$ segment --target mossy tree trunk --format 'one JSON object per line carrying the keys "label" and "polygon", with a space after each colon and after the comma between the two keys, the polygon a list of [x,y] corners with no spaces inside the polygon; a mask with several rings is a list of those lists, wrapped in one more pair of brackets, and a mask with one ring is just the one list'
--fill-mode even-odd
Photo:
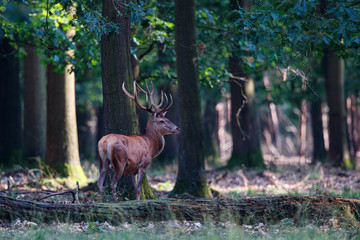
{"label": "mossy tree trunk", "polygon": [[[233,140],[233,146],[232,155],[228,163],[228,167],[231,168],[238,166],[251,167],[265,167],[261,151],[258,128],[259,130],[256,113],[255,86],[253,78],[244,73],[241,63],[239,54],[239,50],[234,50],[229,60],[229,71],[235,77],[231,79],[230,85],[231,99],[231,118],[230,123]],[[249,11],[251,6],[251,0],[245,0],[240,1],[236,0],[230,0],[230,6],[231,10],[237,9],[239,5],[247,11]],[[247,102],[243,105],[244,99]],[[240,111],[240,114],[236,114]],[[239,119],[240,126],[238,123]]]}
{"label": "mossy tree trunk", "polygon": [[115,203],[99,204],[67,204],[35,202],[20,200],[0,195],[0,218],[4,221],[17,221],[17,219],[33,221],[41,224],[55,222],[93,222],[97,221],[101,222],[106,221],[112,224],[119,224],[128,222],[171,221],[177,220],[182,221],[200,221],[206,223],[210,221],[229,222],[240,224],[257,224],[261,222],[267,224],[275,224],[285,219],[293,221],[296,224],[301,224],[313,222],[315,218],[318,225],[324,224],[328,225],[331,220],[338,220],[340,225],[358,227],[360,223],[360,200],[337,197],[319,196],[312,197],[304,196],[278,196],[228,199],[224,198],[214,199],[164,199],[144,201],[127,201],[120,204]]}
{"label": "mossy tree trunk", "polygon": [[[121,86],[124,81],[127,89],[132,89],[133,75],[130,51],[130,16],[128,10],[124,3],[116,8],[112,0],[103,0],[103,17],[109,21],[118,24],[120,28],[119,33],[111,32],[103,35],[101,39],[102,80],[103,88],[103,118],[104,134],[117,133],[128,135],[138,134],[138,125],[136,117],[135,105],[132,100],[127,97],[123,92]],[[124,176],[117,185],[120,192],[124,192],[124,197],[130,198],[134,199],[134,195],[131,178],[130,176]],[[154,198],[154,195],[144,175],[140,199],[150,198]],[[104,184],[109,185],[108,177]],[[113,174],[109,170],[107,175]]]}
{"label": "mossy tree trunk", "polygon": [[204,163],[204,151],[201,118],[201,114],[199,88],[198,67],[195,27],[195,0],[175,0],[175,43],[178,83],[178,90],[180,122],[181,134],[180,132],[179,162],[178,173],[176,183],[171,195],[184,194],[189,194],[198,197],[208,197],[212,195],[206,179]]}
{"label": "mossy tree trunk", "polygon": [[21,84],[19,74],[19,59],[15,57],[16,51],[11,46],[7,38],[2,38],[0,41],[0,107],[1,111],[0,124],[0,168],[4,166],[9,167],[19,163],[21,156],[21,137],[22,133],[21,118],[21,96],[20,92]]}
{"label": "mossy tree trunk", "polygon": [[[46,144],[46,68],[40,62],[41,57],[35,54],[35,48],[27,45],[26,50],[27,54],[24,58],[24,122],[22,155],[24,160],[31,161],[35,157],[45,158]],[[28,164],[32,164],[30,161]]]}
{"label": "mossy tree trunk", "polygon": [[[47,67],[47,114],[46,147],[46,163],[56,170],[64,177],[68,177],[72,182],[68,184],[75,184],[78,180],[80,185],[88,183],[80,163],[76,118],[75,87],[75,74],[72,70],[72,65],[68,62],[63,73],[57,72],[55,71],[55,67],[51,63]],[[75,34],[75,29],[70,29],[66,31],[66,35],[70,40]],[[70,57],[74,54],[73,50],[68,50],[67,53]]]}
{"label": "mossy tree trunk", "polygon": [[344,87],[344,61],[340,59],[334,50],[324,50],[323,63],[327,101],[329,109],[329,153],[328,151],[329,162],[334,166],[341,166],[350,169],[354,168],[354,163],[351,161],[350,156],[347,139],[345,106]]}

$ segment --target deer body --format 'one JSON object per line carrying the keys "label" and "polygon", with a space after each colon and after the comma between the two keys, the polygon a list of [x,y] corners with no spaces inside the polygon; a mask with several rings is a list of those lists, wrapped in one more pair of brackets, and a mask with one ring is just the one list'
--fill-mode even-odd
{"label": "deer body", "polygon": [[[180,132],[180,129],[168,119],[165,117],[166,111],[172,106],[172,100],[169,106],[161,109],[162,101],[159,105],[155,105],[152,99],[152,94],[147,87],[147,93],[134,82],[134,96],[130,95],[125,89],[123,84],[123,91],[131,98],[132,98],[139,107],[152,113],[151,117],[149,118],[145,132],[139,136],[136,135],[128,136],[120,134],[109,134],[100,139],[98,143],[99,162],[100,174],[99,179],[97,184],[100,192],[100,196],[102,200],[102,189],[106,174],[109,168],[115,172],[114,177],[110,185],[112,192],[113,199],[116,200],[116,185],[122,175],[127,175],[131,174],[134,187],[136,200],[139,200],[142,180],[145,173],[146,169],[150,163],[152,158],[158,156],[162,151],[165,144],[164,135],[171,134],[176,134]],[[137,96],[137,88],[146,93],[151,102],[151,107],[143,107],[138,101]]]}

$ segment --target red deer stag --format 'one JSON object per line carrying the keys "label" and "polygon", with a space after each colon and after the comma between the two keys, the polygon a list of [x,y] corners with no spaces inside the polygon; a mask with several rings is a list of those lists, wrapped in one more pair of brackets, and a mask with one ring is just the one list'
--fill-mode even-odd
{"label": "red deer stag", "polygon": [[[140,193],[142,181],[146,170],[152,159],[161,153],[165,144],[164,135],[173,134],[178,134],[181,129],[164,116],[173,104],[173,100],[170,93],[170,104],[168,96],[161,91],[161,102],[157,105],[154,103],[153,96],[154,87],[151,81],[152,90],[146,85],[146,91],[143,89],[134,81],[134,95],[132,95],[125,89],[124,82],[122,88],[125,94],[135,102],[138,107],[151,113],[151,116],[148,121],[145,132],[139,136],[127,136],[119,134],[109,134],[101,138],[98,145],[100,176],[97,184],[100,192],[100,197],[103,201],[102,191],[105,178],[108,168],[112,169],[115,173],[110,186],[112,190],[112,197],[116,202],[116,186],[122,175],[126,175],[131,174],[134,187],[136,200],[140,200]],[[146,94],[146,107],[140,104],[138,97],[138,90]],[[164,102],[165,95],[165,104]]]}

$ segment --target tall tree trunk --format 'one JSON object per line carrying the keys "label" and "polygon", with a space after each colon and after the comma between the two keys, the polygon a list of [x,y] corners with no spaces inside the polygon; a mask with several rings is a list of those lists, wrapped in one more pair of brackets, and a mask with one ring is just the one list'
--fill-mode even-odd
{"label": "tall tree trunk", "polygon": [[299,155],[300,163],[305,163],[306,159],[306,143],[307,141],[306,136],[307,128],[306,130],[307,120],[307,116],[306,118],[307,112],[307,107],[306,102],[304,99],[301,103],[301,113],[300,132],[300,138]]}
{"label": "tall tree trunk", "polygon": [[[170,135],[166,135],[165,137],[165,141],[166,143],[163,152],[157,157],[161,164],[169,164],[173,163],[178,160],[177,159],[179,150],[179,135],[177,134],[174,134]],[[161,85],[159,90],[164,92],[171,93],[174,99],[174,103],[171,110],[166,114],[167,118],[171,119],[173,123],[179,126],[179,119],[178,98],[178,91],[176,86],[168,83],[163,83],[165,84]]]}
{"label": "tall tree trunk", "polygon": [[97,138],[97,122],[96,109],[92,103],[88,99],[83,105],[81,110],[77,109],[78,129],[79,148],[80,158],[83,159],[94,159],[96,154]]}
{"label": "tall tree trunk", "polygon": [[[56,170],[63,176],[80,182],[78,184],[86,184],[87,180],[80,163],[78,144],[77,126],[76,119],[75,86],[75,74],[72,70],[72,65],[68,63],[65,68],[64,73],[55,72],[55,67],[51,64],[48,65],[47,70],[47,121],[46,144],[46,163],[53,167]],[[75,29],[66,30],[66,36],[71,39],[75,34]],[[73,50],[68,50],[67,53],[70,57],[74,54]]]}
{"label": "tall tree trunk", "polygon": [[218,132],[218,118],[217,114],[216,107],[217,102],[213,99],[207,99],[205,105],[205,107],[202,119],[203,119],[204,129],[205,156],[206,158],[208,163],[210,163],[215,164],[219,159],[220,150],[219,149],[219,142],[217,134]]}
{"label": "tall tree trunk", "polygon": [[[269,137],[265,135],[266,140],[270,151],[275,155],[273,156],[279,157],[283,150],[281,142],[281,137],[280,133],[279,120],[277,112],[277,106],[272,102],[272,98],[270,94],[270,93],[268,93],[267,98],[268,105],[271,118],[271,121],[267,121],[268,123],[269,134],[267,135],[273,135]],[[264,72],[263,75],[263,83],[265,87],[265,89],[269,92],[271,91],[271,83],[269,79],[269,72]],[[273,142],[273,141],[275,141],[275,148]]]}
{"label": "tall tree trunk", "polygon": [[204,163],[204,151],[202,130],[200,101],[199,88],[198,67],[195,26],[195,0],[175,0],[175,43],[178,83],[179,103],[180,125],[182,131],[180,135],[179,158],[179,165],[177,178],[175,186],[171,194],[173,195],[186,193],[198,197],[205,197],[212,196],[207,182]]}
{"label": "tall tree trunk", "polygon": [[320,98],[316,98],[316,99],[312,101],[310,106],[311,120],[312,131],[313,141],[313,158],[312,163],[314,164],[320,161],[323,162],[326,158],[326,153],[324,141],[323,126],[321,108],[321,100]]}
{"label": "tall tree trunk", "polygon": [[349,169],[354,167],[350,157],[347,140],[346,129],[346,122],[344,90],[344,61],[338,57],[336,53],[332,50],[328,50],[324,52],[323,62],[326,87],[326,93],[329,110],[329,161],[334,166],[342,166]]}
{"label": "tall tree trunk", "polygon": [[46,69],[40,62],[41,57],[36,55],[34,47],[27,46],[26,49],[27,54],[24,58],[24,123],[22,155],[24,160],[29,160],[34,157],[39,157],[43,160],[45,158],[46,144]]}
{"label": "tall tree trunk", "polygon": [[19,59],[15,57],[16,51],[11,47],[7,38],[2,38],[0,41],[0,107],[1,114],[0,121],[0,167],[5,166],[9,167],[15,164],[18,164],[21,158],[21,131],[22,133],[21,116],[20,79],[19,74]]}
{"label": "tall tree trunk", "polygon": [[[356,104],[355,112],[356,116],[356,126],[355,130],[357,133],[357,143],[356,150],[357,148],[356,155],[356,170],[360,170],[360,108],[359,104]],[[357,103],[359,103],[360,101],[360,95],[358,91],[356,98]]]}
{"label": "tall tree trunk", "polygon": [[[233,140],[233,148],[232,155],[228,163],[228,167],[232,168],[236,166],[255,167],[265,167],[261,151],[256,113],[255,89],[254,80],[248,75],[243,73],[243,72],[238,54],[235,50],[229,60],[229,71],[236,78],[232,78],[230,83],[231,99],[231,129]],[[239,5],[247,11],[249,11],[251,6],[251,0],[241,0]],[[230,0],[230,7],[232,11],[238,8],[238,0]],[[238,80],[237,77],[246,79],[244,81]],[[238,117],[240,121],[240,126],[238,123]],[[241,110],[240,115],[236,114]],[[246,100],[246,104],[244,106],[243,103]],[[245,98],[246,95],[247,100]]]}
{"label": "tall tree trunk", "polygon": [[[179,146],[179,134],[173,134],[165,136],[166,143],[163,152],[159,155],[158,159],[161,164],[168,164],[177,161]],[[173,121],[173,123],[179,126],[179,119],[178,96],[178,91],[177,86],[172,84],[167,80],[166,83],[164,79],[164,83],[159,86],[159,91],[162,91],[166,92],[171,93],[174,99],[174,103],[171,111],[167,113],[167,117]],[[165,48],[163,43],[157,43],[157,63],[159,67],[164,69],[164,71],[172,65],[171,61],[169,61],[169,57],[164,53]],[[159,14],[164,14],[164,8],[160,6],[159,10]],[[167,1],[159,1],[163,4]]]}
{"label": "tall tree trunk", "polygon": [[[103,116],[104,134],[117,133],[129,135],[138,133],[138,126],[136,116],[135,105],[132,100],[127,97],[123,92],[121,88],[122,83],[125,82],[127,89],[132,89],[133,76],[130,49],[130,16],[126,8],[124,2],[115,9],[114,1],[110,0],[103,0],[103,17],[119,25],[120,27],[119,33],[111,32],[102,36],[101,41],[102,76],[103,90]],[[126,175],[117,186],[124,189],[127,194],[127,198],[134,198],[131,177]],[[140,199],[150,198],[154,198],[153,193],[148,183],[146,176],[144,176]],[[106,179],[106,183],[110,182]]]}

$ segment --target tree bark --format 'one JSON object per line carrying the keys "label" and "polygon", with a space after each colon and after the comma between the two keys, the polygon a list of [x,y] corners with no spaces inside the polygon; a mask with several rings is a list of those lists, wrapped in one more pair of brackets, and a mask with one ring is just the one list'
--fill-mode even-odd
{"label": "tree bark", "polygon": [[307,112],[307,105],[305,100],[304,99],[301,103],[301,112],[300,131],[300,138],[299,155],[300,163],[306,163],[306,151],[307,141],[306,137],[307,133],[307,116],[306,118]]}
{"label": "tree bark", "polygon": [[181,131],[180,135],[179,160],[178,174],[175,186],[171,194],[173,195],[180,194],[188,194],[199,197],[205,197],[212,196],[207,181],[205,171],[204,152],[200,102],[199,87],[198,68],[195,22],[195,0],[175,0],[175,42],[176,58],[178,81],[179,106],[180,124]]}
{"label": "tree bark", "polygon": [[205,103],[204,112],[202,117],[204,126],[204,134],[205,152],[205,156],[208,164],[209,163],[215,164],[218,160],[220,156],[219,144],[218,135],[217,137],[218,131],[218,118],[216,108],[217,101],[214,99],[208,98]]}
{"label": "tree bark", "polygon": [[81,111],[78,107],[77,113],[78,127],[79,151],[81,159],[86,159],[90,160],[94,159],[96,155],[97,139],[97,122],[96,109],[94,105],[88,99],[82,104]]}
{"label": "tree bark", "polygon": [[[315,164],[320,161],[321,162],[325,161],[326,157],[326,153],[324,141],[323,126],[322,118],[321,105],[321,99],[318,97],[312,101],[310,105],[311,123],[312,128],[313,144],[313,158],[312,163]],[[318,79],[314,79],[315,85]]]}
{"label": "tree bark", "polygon": [[[233,146],[232,155],[228,163],[228,167],[231,168],[238,166],[253,167],[263,167],[265,166],[261,151],[260,144],[256,112],[255,89],[254,80],[248,74],[244,74],[240,61],[238,51],[234,50],[229,60],[229,71],[235,78],[230,79],[231,105],[231,121],[230,123],[233,140]],[[249,11],[251,6],[251,0],[241,0],[239,5],[247,11]],[[238,9],[238,0],[230,0],[230,6],[231,10]],[[237,77],[244,78],[244,81],[238,80]],[[241,109],[240,116],[236,113]],[[240,119],[240,127],[238,123],[238,118]],[[245,105],[242,104],[246,101]]]}
{"label": "tree bark", "polygon": [[40,63],[41,57],[35,54],[35,48],[27,45],[26,50],[27,54],[24,58],[24,122],[22,155],[24,160],[31,161],[31,158],[38,157],[44,160],[46,149],[46,68]]}
{"label": "tree bark", "polygon": [[[63,177],[67,177],[74,181],[68,184],[74,185],[78,181],[80,185],[87,184],[87,180],[80,163],[78,144],[77,124],[76,117],[75,83],[75,75],[72,64],[68,63],[67,62],[63,73],[55,72],[55,66],[49,64],[47,68],[47,115],[46,148],[46,163],[48,164],[60,173]],[[71,40],[75,34],[75,28],[66,30],[65,34],[67,38]],[[68,49],[65,53],[71,57],[74,55],[74,50]],[[73,6],[69,9],[73,12]]]}
{"label": "tree bark", "polygon": [[[165,136],[165,141],[166,143],[163,152],[157,158],[161,164],[170,164],[176,162],[178,157],[179,147],[179,135],[172,134]],[[175,124],[179,127],[179,119],[178,96],[178,90],[176,85],[172,84],[166,79],[164,79],[162,84],[159,87],[159,92],[163,91],[167,93],[171,93],[174,99],[174,103],[170,112],[167,113],[167,117]],[[173,63],[169,61],[169,57],[164,53],[165,48],[163,43],[157,43],[157,56],[158,54],[157,63],[159,67],[164,69],[164,70],[170,67],[175,67]],[[164,14],[164,8],[160,6],[159,10],[159,14]],[[159,1],[163,4],[167,1]]]}
{"label": "tree bark", "polygon": [[[267,97],[267,101],[269,109],[270,117],[271,120],[268,120],[266,124],[268,127],[268,132],[270,136],[265,135],[265,138],[269,149],[272,153],[274,156],[279,157],[283,150],[281,142],[281,137],[280,133],[279,120],[277,110],[277,106],[272,102],[272,98],[270,94],[268,92]],[[269,79],[269,72],[264,72],[263,75],[263,83],[265,88],[267,92],[271,91],[271,83]],[[272,143],[275,142],[275,144]]]}
{"label": "tree bark", "polygon": [[21,84],[19,74],[19,59],[15,57],[16,51],[11,46],[7,38],[2,38],[0,41],[0,105],[1,112],[0,123],[0,167],[4,166],[9,167],[19,163],[21,158],[21,137],[22,133],[21,114]]}
{"label": "tree bark", "polygon": [[[177,134],[171,134],[173,135],[168,135],[164,136],[166,144],[165,144],[163,152],[157,157],[161,164],[171,164],[177,161],[177,159],[179,151],[179,135]],[[169,93],[173,96],[174,102],[174,103],[170,111],[166,114],[167,118],[171,119],[172,122],[178,126],[179,126],[179,120],[178,97],[178,92],[177,87],[176,85],[172,85],[169,83],[164,83],[164,84],[160,86],[159,91],[164,91],[165,93]]]}
{"label": "tree bark", "polygon": [[49,64],[47,68],[47,77],[48,81],[47,86],[47,117],[46,148],[46,163],[59,172],[62,176],[74,179],[74,184],[77,180],[81,185],[88,182],[80,164],[78,145],[78,140],[76,120],[75,97],[75,79],[74,72],[70,73],[71,69],[71,65],[67,65],[64,73],[55,72],[53,65]]}
{"label": "tree bark", "polygon": [[307,221],[317,220],[319,224],[328,224],[331,219],[340,219],[342,224],[357,227],[360,221],[360,200],[356,199],[350,199],[339,197],[328,197],[284,196],[229,199],[224,198],[211,200],[207,199],[196,200],[188,199],[170,199],[139,201],[127,201],[120,204],[59,204],[34,202],[14,199],[0,195],[0,217],[3,221],[7,220],[14,221],[18,218],[22,220],[29,220],[42,223],[61,222],[84,222],[106,221],[112,224],[120,224],[125,222],[185,220],[190,221],[210,221],[233,222],[240,224],[255,224],[261,222],[269,224],[277,223],[286,218],[291,219],[297,224]]}
{"label": "tree bark", "polygon": [[323,63],[325,79],[327,101],[329,109],[329,154],[328,152],[329,162],[334,166],[341,166],[350,169],[354,167],[354,165],[350,158],[347,139],[346,130],[345,98],[344,95],[344,61],[338,57],[336,53],[332,50],[325,50],[323,58]]}
{"label": "tree bark", "polygon": [[[116,24],[120,27],[119,33],[111,32],[102,36],[101,41],[101,47],[103,96],[103,115],[104,135],[112,133],[118,133],[127,135],[138,134],[138,125],[136,117],[135,105],[132,100],[127,97],[123,92],[121,86],[124,81],[127,89],[132,89],[133,76],[130,49],[130,16],[123,2],[118,2],[122,4],[116,4],[111,0],[103,0],[103,10],[102,14],[104,18]],[[124,176],[118,185],[118,188],[126,188],[120,191],[124,191],[127,198],[134,198],[131,176]],[[141,199],[150,198],[154,198],[154,195],[149,185],[145,174],[142,184]],[[109,180],[109,174],[113,174],[109,170],[107,178]],[[107,186],[109,181],[106,179]]]}

